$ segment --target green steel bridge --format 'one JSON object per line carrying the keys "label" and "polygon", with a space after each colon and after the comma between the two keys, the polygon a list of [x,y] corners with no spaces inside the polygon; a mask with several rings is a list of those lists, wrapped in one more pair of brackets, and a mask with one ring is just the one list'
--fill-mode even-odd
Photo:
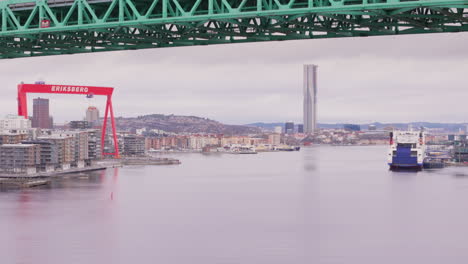
{"label": "green steel bridge", "polygon": [[181,46],[304,39],[390,35],[447,32],[462,32],[468,30],[468,0],[0,0],[0,58],[11,58],[121,50],[126,50]]}

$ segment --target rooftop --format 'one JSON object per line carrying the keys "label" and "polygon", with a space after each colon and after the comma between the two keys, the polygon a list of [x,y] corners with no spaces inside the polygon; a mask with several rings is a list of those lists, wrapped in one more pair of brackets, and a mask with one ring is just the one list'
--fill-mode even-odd
{"label": "rooftop", "polygon": [[35,144],[2,144],[4,145],[0,145],[0,147],[23,147],[23,148],[35,146]]}

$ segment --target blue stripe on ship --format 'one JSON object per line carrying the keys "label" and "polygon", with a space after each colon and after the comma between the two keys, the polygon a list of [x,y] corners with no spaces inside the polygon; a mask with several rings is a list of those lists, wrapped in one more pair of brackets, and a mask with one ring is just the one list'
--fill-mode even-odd
{"label": "blue stripe on ship", "polygon": [[416,157],[412,157],[411,154],[411,147],[406,147],[398,146],[396,150],[396,154],[392,159],[392,163],[389,163],[389,166],[395,167],[406,168],[418,167],[422,167],[422,163],[418,163],[417,159],[417,155]]}

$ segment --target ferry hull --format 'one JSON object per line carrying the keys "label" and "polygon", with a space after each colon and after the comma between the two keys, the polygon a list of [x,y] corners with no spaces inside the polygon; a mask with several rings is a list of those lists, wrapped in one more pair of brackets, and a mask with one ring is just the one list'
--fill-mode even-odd
{"label": "ferry hull", "polygon": [[423,166],[423,164],[401,164],[389,163],[390,170],[396,171],[409,170],[418,171],[422,170]]}

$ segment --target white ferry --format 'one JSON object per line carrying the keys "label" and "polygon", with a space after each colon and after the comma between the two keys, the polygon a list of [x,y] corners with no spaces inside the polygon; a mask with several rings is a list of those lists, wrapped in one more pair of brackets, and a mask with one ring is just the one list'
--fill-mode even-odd
{"label": "white ferry", "polygon": [[250,145],[248,145],[232,144],[228,152],[234,154],[257,154],[257,152],[254,146]]}
{"label": "white ferry", "polygon": [[425,154],[424,136],[424,132],[412,131],[395,131],[390,133],[390,149],[388,155],[388,164],[391,170],[406,169],[410,169],[421,170],[423,166],[423,162]]}

